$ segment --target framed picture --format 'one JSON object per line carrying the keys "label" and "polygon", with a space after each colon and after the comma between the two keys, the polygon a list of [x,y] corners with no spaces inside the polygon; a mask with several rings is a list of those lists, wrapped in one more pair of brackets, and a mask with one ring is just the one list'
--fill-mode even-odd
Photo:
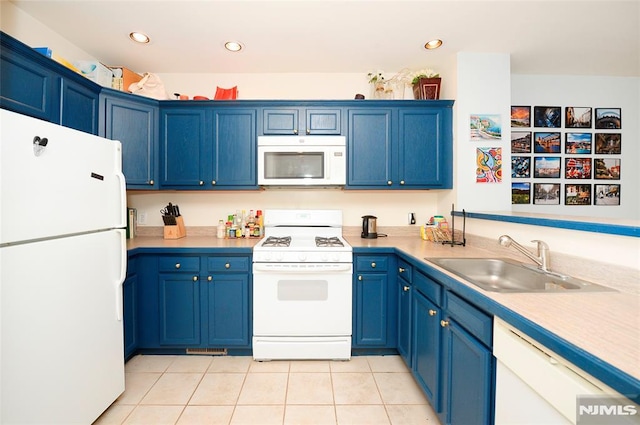
{"label": "framed picture", "polygon": [[511,174],[512,178],[529,178],[530,176],[531,157],[525,156],[512,156],[511,161]]}
{"label": "framed picture", "polygon": [[567,157],[565,160],[565,179],[591,179],[591,169],[592,167],[591,158],[580,158]]}
{"label": "framed picture", "polygon": [[539,106],[534,106],[534,126],[538,127],[561,128],[561,107]]}
{"label": "framed picture", "polygon": [[522,127],[530,127],[531,121],[531,106],[511,106],[511,128]]}
{"label": "framed picture", "polygon": [[592,151],[592,133],[575,133],[571,132],[569,133],[565,133],[565,154],[590,154]]}
{"label": "framed picture", "polygon": [[497,114],[470,114],[470,138],[472,141],[477,140],[487,141],[488,140],[501,140],[501,117]]}
{"label": "framed picture", "polygon": [[531,184],[528,182],[518,182],[516,183],[512,183],[512,204],[530,204],[531,200],[530,201],[531,193]]}
{"label": "framed picture", "polygon": [[604,180],[620,180],[621,164],[621,159],[605,158],[594,158],[594,178]]}
{"label": "framed picture", "polygon": [[621,133],[595,133],[595,154],[621,154]]}
{"label": "framed picture", "polygon": [[539,205],[560,205],[560,184],[552,184],[534,183],[534,198],[533,203]]}
{"label": "framed picture", "polygon": [[565,205],[591,205],[591,197],[592,197],[590,184],[565,184]]}
{"label": "framed picture", "polygon": [[560,164],[561,157],[534,157],[534,178],[560,178],[561,162]]}
{"label": "framed picture", "polygon": [[595,108],[595,129],[621,129],[621,108]]}
{"label": "framed picture", "polygon": [[594,184],[594,205],[613,205],[615,206],[620,205],[620,184]]}
{"label": "framed picture", "polygon": [[534,153],[560,153],[561,139],[561,133],[557,132],[534,132]]}
{"label": "framed picture", "polygon": [[478,183],[500,183],[502,180],[502,148],[497,147],[495,148],[477,148],[476,181]]}
{"label": "framed picture", "polygon": [[565,128],[591,128],[592,124],[592,108],[588,107],[565,107]]}
{"label": "framed picture", "polygon": [[531,153],[531,131],[511,131],[511,153]]}

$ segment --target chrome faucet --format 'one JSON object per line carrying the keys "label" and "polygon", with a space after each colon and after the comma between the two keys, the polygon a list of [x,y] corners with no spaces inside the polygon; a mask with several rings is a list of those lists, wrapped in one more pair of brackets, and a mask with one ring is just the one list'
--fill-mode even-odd
{"label": "chrome faucet", "polygon": [[540,240],[532,240],[531,242],[537,243],[537,256],[533,255],[530,251],[515,241],[509,235],[501,235],[498,240],[499,244],[505,247],[512,246],[537,264],[542,271],[546,272],[550,272],[549,265],[550,267],[550,251],[548,245],[544,242]]}

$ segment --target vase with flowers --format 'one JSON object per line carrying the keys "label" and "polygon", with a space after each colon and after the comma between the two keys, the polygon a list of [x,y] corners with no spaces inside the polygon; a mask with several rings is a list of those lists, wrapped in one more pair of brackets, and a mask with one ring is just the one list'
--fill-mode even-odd
{"label": "vase with flowers", "polygon": [[383,71],[378,71],[376,72],[369,72],[367,75],[369,83],[371,86],[371,98],[376,99],[382,99],[386,98],[386,82]]}
{"label": "vase with flowers", "polygon": [[441,79],[438,73],[437,73],[431,69],[423,69],[413,73],[412,76],[411,83],[413,87],[414,98],[420,100],[435,100],[439,99],[441,83]]}

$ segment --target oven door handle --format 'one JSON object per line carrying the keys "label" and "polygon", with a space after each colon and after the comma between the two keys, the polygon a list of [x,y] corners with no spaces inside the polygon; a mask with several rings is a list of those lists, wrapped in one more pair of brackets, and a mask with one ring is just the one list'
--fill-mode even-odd
{"label": "oven door handle", "polygon": [[352,273],[352,263],[338,263],[329,265],[325,264],[308,264],[304,263],[300,264],[261,263],[253,263],[253,272],[262,274],[273,273],[285,274],[289,273],[293,274],[344,273]]}

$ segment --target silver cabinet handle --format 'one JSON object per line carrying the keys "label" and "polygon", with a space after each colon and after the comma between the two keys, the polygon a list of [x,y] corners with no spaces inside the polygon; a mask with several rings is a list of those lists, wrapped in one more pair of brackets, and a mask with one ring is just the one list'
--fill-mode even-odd
{"label": "silver cabinet handle", "polygon": [[408,292],[410,290],[410,286],[405,286],[407,285],[403,286],[403,290],[404,292]]}
{"label": "silver cabinet handle", "polygon": [[392,185],[392,181],[390,179],[388,182],[387,180],[387,185]]}
{"label": "silver cabinet handle", "polygon": [[176,269],[180,269],[181,265],[180,263],[176,263],[175,266]]}
{"label": "silver cabinet handle", "polygon": [[192,280],[195,282],[198,281],[198,276],[193,276]]}
{"label": "silver cabinet handle", "polygon": [[212,276],[208,276],[207,279],[207,281],[211,282],[212,280]]}
{"label": "silver cabinet handle", "polygon": [[404,185],[405,183],[404,179],[403,181],[402,179],[400,182],[400,185]]}
{"label": "silver cabinet handle", "polygon": [[204,181],[199,181],[199,186],[203,186],[204,185]]}
{"label": "silver cabinet handle", "polygon": [[149,181],[148,184],[150,185],[154,185],[154,180],[153,179]]}
{"label": "silver cabinet handle", "polygon": [[214,185],[218,184],[217,183],[216,180],[212,180],[211,184]]}
{"label": "silver cabinet handle", "polygon": [[229,269],[231,267],[230,263],[226,263],[225,266],[226,269]]}
{"label": "silver cabinet handle", "polygon": [[374,262],[372,262],[371,265],[372,268],[376,268],[376,263]]}

